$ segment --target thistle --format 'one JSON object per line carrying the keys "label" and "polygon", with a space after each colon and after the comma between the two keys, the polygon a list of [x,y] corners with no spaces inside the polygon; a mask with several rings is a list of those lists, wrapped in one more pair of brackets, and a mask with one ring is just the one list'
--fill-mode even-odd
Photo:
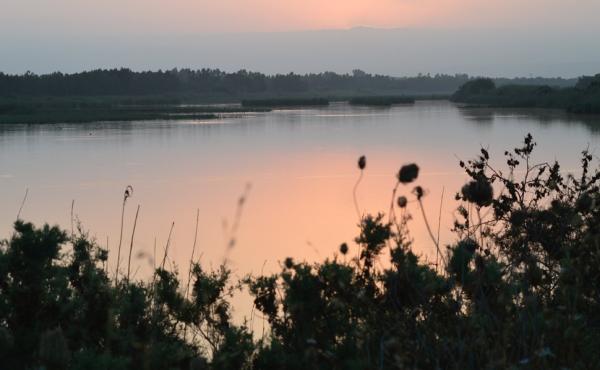
{"label": "thistle", "polygon": [[419,169],[418,165],[414,164],[410,164],[402,166],[397,176],[399,181],[404,184],[407,184],[412,182],[417,178],[419,173]]}
{"label": "thistle", "polygon": [[461,191],[463,198],[469,202],[473,203],[480,207],[488,206],[492,203],[493,199],[493,188],[489,182],[485,180],[473,180],[466,184],[462,187]]}

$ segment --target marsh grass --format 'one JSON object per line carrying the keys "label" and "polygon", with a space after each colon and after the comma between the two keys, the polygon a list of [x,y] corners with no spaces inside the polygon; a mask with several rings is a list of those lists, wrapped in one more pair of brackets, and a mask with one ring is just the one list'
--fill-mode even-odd
{"label": "marsh grass", "polygon": [[138,205],[133,225],[133,229],[132,232],[130,245],[128,257],[127,272],[127,279],[126,277],[127,284],[129,283],[131,266],[131,258],[133,250],[134,243],[134,239],[137,223],[139,213],[140,209],[140,205]]}
{"label": "marsh grass", "polygon": [[415,104],[415,98],[406,96],[363,96],[361,97],[354,97],[349,100],[349,105],[364,106],[371,106],[388,107],[393,105],[404,104]]}
{"label": "marsh grass", "polygon": [[325,98],[272,98],[270,99],[251,99],[241,100],[242,107],[267,107],[267,108],[271,107],[275,108],[280,107],[301,107],[324,106],[329,106],[329,100]]}
{"label": "marsh grass", "polygon": [[211,113],[191,113],[181,114],[175,110],[166,108],[161,111],[148,112],[148,111],[132,109],[95,109],[73,110],[41,110],[28,113],[10,113],[0,114],[0,124],[42,124],[65,123],[81,123],[100,122],[123,121],[141,121],[164,120],[202,120],[217,119],[219,115]]}
{"label": "marsh grass", "polygon": [[259,112],[268,112],[269,108],[249,107],[242,107],[235,105],[206,105],[190,104],[186,105],[171,103],[167,100],[146,101],[142,100],[122,100],[117,98],[101,97],[96,99],[88,98],[21,98],[0,98],[0,124],[21,124],[80,123],[104,121],[164,120],[172,120],[195,119],[201,120],[218,118],[222,115],[227,114]]}
{"label": "marsh grass", "polygon": [[117,257],[115,272],[115,285],[118,285],[118,279],[120,264],[121,251],[123,236],[125,208],[128,199],[132,196],[133,192],[133,187],[129,184],[124,191],[122,206],[120,229]]}
{"label": "marsh grass", "polygon": [[21,203],[18,211],[17,214],[16,220],[19,220],[24,206],[27,200],[27,198],[29,193],[29,189],[28,187],[25,191],[25,193]]}

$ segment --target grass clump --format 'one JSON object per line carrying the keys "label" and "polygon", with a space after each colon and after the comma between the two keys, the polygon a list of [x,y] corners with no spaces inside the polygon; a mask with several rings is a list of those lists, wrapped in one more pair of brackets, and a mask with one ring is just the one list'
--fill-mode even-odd
{"label": "grass clump", "polygon": [[292,107],[315,106],[329,106],[329,100],[324,98],[274,98],[272,99],[251,99],[241,100],[242,107]]}
{"label": "grass clump", "polygon": [[255,112],[266,112],[270,109],[256,107],[252,108],[227,105],[223,106],[191,105],[145,102],[131,102],[105,98],[94,99],[90,98],[58,98],[54,99],[38,98],[19,99],[15,98],[0,98],[0,124],[57,123],[78,123],[108,121],[166,120],[173,120],[196,119],[200,120],[215,119],[224,114]]}
{"label": "grass clump", "polygon": [[412,104],[415,102],[415,98],[404,96],[364,96],[362,97],[355,97],[350,99],[349,102],[350,105],[365,106],[380,106],[387,107],[398,104]]}
{"label": "grass clump", "polygon": [[[159,266],[149,281],[111,280],[104,268],[108,253],[82,233],[70,236],[59,228],[16,221],[14,235],[0,246],[0,352],[3,366],[12,369],[267,369],[589,369],[600,363],[600,231],[600,172],[591,169],[592,154],[583,151],[579,175],[563,175],[558,163],[532,163],[535,142],[529,134],[520,146],[505,153],[505,169],[493,168],[486,150],[470,161],[460,163],[470,181],[455,197],[459,203],[454,227],[455,241],[441,251],[443,264],[430,264],[414,253],[409,229],[413,204],[421,209],[428,196],[418,183],[418,167],[412,163],[401,168],[388,215],[359,215],[360,232],[353,245],[342,243],[337,254],[321,262],[309,263],[288,258],[277,273],[233,279],[226,265],[208,272],[199,263],[192,263],[189,297],[178,273]],[[251,294],[255,307],[271,327],[261,338],[255,338],[246,325],[235,325],[231,319],[230,297],[233,291],[244,288]],[[361,173],[367,170],[365,157],[358,166]]]}

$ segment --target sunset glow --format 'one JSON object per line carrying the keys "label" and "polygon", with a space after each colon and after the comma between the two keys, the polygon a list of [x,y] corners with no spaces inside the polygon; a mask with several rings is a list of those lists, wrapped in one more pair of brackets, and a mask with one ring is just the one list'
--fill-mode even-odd
{"label": "sunset glow", "polygon": [[599,0],[0,0],[0,251],[0,370],[121,370],[414,369],[433,370],[526,369],[589,369],[600,359],[600,251],[600,47]]}
{"label": "sunset glow", "polygon": [[[541,25],[545,22],[555,22],[562,27],[583,25],[600,9],[597,2],[580,2],[575,8],[568,2],[533,0],[525,3],[514,0],[481,2],[472,0],[327,0],[288,0],[284,1],[264,0],[224,0],[216,2],[210,1],[176,0],[168,2],[156,0],[133,0],[125,2],[114,0],[98,2],[62,0],[48,1],[25,0],[3,4],[3,11],[0,15],[0,29],[36,33],[39,29],[60,33],[76,30],[80,33],[109,34],[124,32],[135,34],[149,33],[248,32],[258,32],[349,28],[363,26],[386,28],[405,27],[493,27],[497,28]],[[23,28],[24,24],[38,24],[36,28]],[[532,11],[536,14],[535,20],[528,16]]]}

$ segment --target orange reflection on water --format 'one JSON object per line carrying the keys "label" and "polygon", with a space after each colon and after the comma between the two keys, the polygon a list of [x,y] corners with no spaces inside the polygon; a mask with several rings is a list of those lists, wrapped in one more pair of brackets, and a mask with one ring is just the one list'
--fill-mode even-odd
{"label": "orange reflection on water", "polygon": [[[598,137],[591,134],[586,125],[568,122],[561,116],[555,117],[556,125],[532,116],[489,113],[483,122],[471,119],[449,102],[423,102],[389,109],[362,109],[338,103],[326,108],[274,112],[215,122],[210,126],[197,121],[177,125],[169,122],[35,128],[31,127],[0,131],[0,202],[6,211],[0,214],[0,236],[8,237],[25,189],[29,187],[29,195],[22,213],[23,218],[39,225],[48,222],[69,229],[71,201],[75,200],[74,215],[98,242],[110,249],[109,271],[114,275],[120,231],[122,196],[127,184],[134,187],[133,195],[127,202],[121,261],[126,261],[136,207],[141,206],[134,242],[132,273],[138,278],[148,278],[157,260],[161,260],[171,225],[175,224],[170,244],[168,264],[186,278],[193,244],[197,208],[199,212],[196,260],[215,267],[226,260],[238,277],[248,273],[273,272],[286,257],[311,262],[333,257],[342,242],[350,244],[350,256],[356,256],[357,246],[352,242],[358,233],[358,218],[353,199],[353,189],[360,173],[357,167],[358,156],[367,155],[367,166],[357,192],[357,202],[362,213],[373,213],[389,211],[396,173],[403,164],[416,162],[421,168],[419,179],[409,186],[400,186],[398,194],[414,199],[411,191],[417,183],[425,189],[425,212],[435,235],[441,214],[440,238],[442,245],[455,240],[451,229],[457,204],[453,197],[466,180],[453,153],[466,160],[478,152],[481,146],[489,147],[493,159],[501,158],[504,149],[516,146],[526,132],[533,132],[540,145],[538,157],[544,160],[557,156],[556,147],[570,148],[559,153],[563,168],[578,167],[578,152],[592,141],[592,148],[598,145]],[[414,201],[408,207],[414,218],[409,225],[414,251],[430,261],[434,261],[436,249],[424,225],[420,211]],[[240,215],[233,248],[229,248],[230,226],[235,223],[238,200],[248,183],[253,184]],[[440,200],[443,188],[445,193],[440,213]]]}
{"label": "orange reflection on water", "polygon": [[[269,173],[261,173],[245,179],[233,177],[216,179],[194,178],[185,183],[171,182],[168,189],[159,199],[155,197],[147,199],[141,190],[137,200],[146,205],[140,221],[138,245],[148,252],[153,243],[147,236],[158,235],[159,247],[165,243],[171,220],[176,224],[170,255],[183,272],[190,256],[195,226],[195,207],[200,208],[198,247],[204,261],[218,264],[226,258],[239,274],[275,270],[283,259],[291,257],[297,260],[315,261],[333,256],[342,242],[347,242],[356,251],[353,241],[358,234],[358,218],[353,199],[353,188],[359,176],[356,160],[357,156],[350,153],[324,153],[316,152],[270,164]],[[381,152],[368,157],[368,164],[362,181],[357,190],[358,205],[363,213],[388,212],[392,189],[395,184],[395,174],[403,162],[392,159],[391,153]],[[428,193],[424,202],[430,223],[437,229],[441,191],[445,186],[446,192],[442,214],[441,241],[451,241],[449,229],[453,221],[452,212],[456,204],[452,196],[460,184],[455,173],[436,172],[433,163],[422,162],[420,179],[415,183],[423,186]],[[415,250],[419,253],[431,257],[435,250],[425,228],[416,203],[409,205],[415,219],[410,223],[411,235],[415,240]],[[229,231],[236,218],[237,199],[243,192],[246,180],[253,185],[243,208],[233,248],[228,248]],[[406,195],[413,198],[411,186],[401,186],[398,195]],[[148,219],[144,225],[144,213]]]}

